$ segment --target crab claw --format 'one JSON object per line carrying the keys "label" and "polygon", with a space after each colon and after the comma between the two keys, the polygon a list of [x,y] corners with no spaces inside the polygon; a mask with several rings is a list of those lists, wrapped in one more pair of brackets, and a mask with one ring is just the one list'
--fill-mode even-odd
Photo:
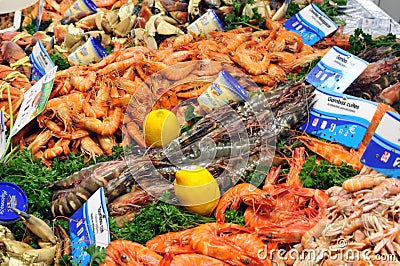
{"label": "crab claw", "polygon": [[190,0],[189,2],[188,9],[188,13],[189,21],[191,22],[195,20],[196,18],[200,16],[200,4],[201,0]]}
{"label": "crab claw", "polygon": [[24,212],[13,207],[7,207],[10,209],[23,219],[25,224],[30,231],[37,236],[44,242],[46,242],[50,243],[54,245],[57,243],[57,239],[52,230],[47,224],[47,223],[35,216]]}
{"label": "crab claw", "polygon": [[16,213],[17,215],[25,220],[30,218],[31,215],[24,212],[20,210],[10,206],[8,206],[8,208]]}

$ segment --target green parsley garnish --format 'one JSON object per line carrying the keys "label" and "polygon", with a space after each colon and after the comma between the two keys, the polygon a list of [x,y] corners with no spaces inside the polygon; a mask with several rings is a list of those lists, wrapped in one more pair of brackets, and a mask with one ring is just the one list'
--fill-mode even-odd
{"label": "green parsley garnish", "polygon": [[358,171],[354,169],[350,166],[344,163],[339,166],[333,165],[326,161],[322,160],[317,163],[316,159],[316,155],[308,157],[306,161],[303,165],[301,172],[299,174],[300,179],[304,187],[319,189],[327,189],[333,186],[341,186],[344,181],[353,177],[359,173]]}
{"label": "green parsley garnish", "polygon": [[244,26],[250,27],[256,30],[260,30],[264,25],[266,20],[262,17],[260,13],[258,13],[258,8],[252,8],[253,16],[251,17],[242,14],[244,6],[247,4],[251,5],[254,4],[254,0],[247,0],[243,1],[239,0],[233,2],[233,13],[225,14],[224,22],[226,30],[230,30]]}
{"label": "green parsley garnish", "polygon": [[58,67],[57,70],[64,70],[69,68],[70,66],[70,65],[67,58],[61,53],[57,53],[59,54],[49,54],[50,57],[54,64]]}
{"label": "green parsley garnish", "polygon": [[369,50],[375,47],[388,46],[400,46],[400,45],[396,40],[396,35],[389,33],[388,35],[384,36],[379,36],[375,38],[372,38],[372,35],[365,33],[362,29],[358,28],[354,30],[354,34],[353,34],[349,37],[349,41],[350,45],[349,52],[353,54],[357,55],[364,51]]}

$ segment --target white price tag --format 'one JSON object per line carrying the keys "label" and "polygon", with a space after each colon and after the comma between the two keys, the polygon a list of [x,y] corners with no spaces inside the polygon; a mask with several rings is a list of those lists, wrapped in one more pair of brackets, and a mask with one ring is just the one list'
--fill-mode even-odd
{"label": "white price tag", "polygon": [[55,66],[46,50],[43,45],[41,41],[39,40],[35,46],[33,47],[32,52],[30,56],[30,62],[32,66],[32,79],[35,80],[39,80],[42,76],[51,71],[54,67]]}
{"label": "white price tag", "polygon": [[306,80],[316,87],[322,89],[339,93],[343,93],[349,86],[367,67],[369,63],[362,59],[357,57],[338,47],[334,46],[328,52],[317,64],[306,77]]}
{"label": "white price tag", "polygon": [[304,8],[295,15],[283,23],[283,25],[287,30],[295,32],[302,36],[304,43],[308,45],[312,45],[335,31],[339,27],[314,4],[311,4]]}
{"label": "white price tag", "polygon": [[46,104],[51,93],[56,72],[57,68],[55,66],[52,70],[45,75],[29,89],[24,93],[24,99],[22,103],[16,120],[13,127],[10,137],[14,136],[17,133],[26,125],[44,110]]}

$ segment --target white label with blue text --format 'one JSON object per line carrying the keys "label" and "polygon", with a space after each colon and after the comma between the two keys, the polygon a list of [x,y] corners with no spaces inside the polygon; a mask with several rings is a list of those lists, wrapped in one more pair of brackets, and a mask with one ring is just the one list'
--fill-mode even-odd
{"label": "white label with blue text", "polygon": [[349,53],[341,48],[334,46],[328,52],[309,73],[306,77],[307,81],[316,87],[334,92],[343,93],[349,86],[368,66],[368,62]]}
{"label": "white label with blue text", "polygon": [[383,116],[361,158],[361,162],[365,165],[375,170],[380,172],[389,177],[400,177],[400,115],[389,111]]}
{"label": "white label with blue text", "polygon": [[24,98],[20,108],[15,122],[11,132],[10,133],[10,137],[12,137],[37,116],[43,111],[50,96],[52,89],[57,69],[57,66],[54,66],[51,71],[47,73],[42,77],[30,88],[24,93]]}
{"label": "white label with blue text", "polygon": [[85,251],[89,246],[94,245],[102,247],[106,247],[110,242],[110,238],[108,216],[105,197],[103,188],[100,188],[88,199],[86,203],[73,214],[69,222],[70,235],[72,246],[72,257],[74,262],[81,266],[85,266],[89,264],[91,260],[90,255]]}
{"label": "white label with blue text", "polygon": [[350,85],[368,66],[368,62],[334,45],[328,52],[306,76],[306,80],[316,87],[319,88],[335,92],[343,93]]}
{"label": "white label with blue text", "polygon": [[38,80],[47,73],[49,73],[54,67],[55,66],[45,48],[40,40],[38,40],[37,44],[33,47],[31,55],[29,56],[30,62],[32,66],[32,70],[31,79],[34,80]]}
{"label": "white label with blue text", "polygon": [[373,102],[343,94],[335,93],[319,89],[315,89],[315,99],[316,101],[310,113],[309,120],[300,128],[310,134],[315,135],[330,141],[335,141],[345,146],[352,148],[358,148],[374,115],[377,108],[377,104]]}
{"label": "white label with blue text", "polygon": [[295,32],[302,36],[304,43],[308,45],[312,45],[319,41],[328,35],[334,32],[338,27],[332,20],[321,11],[318,7],[313,4],[311,4],[304,8],[295,15],[290,18],[283,23],[283,25],[287,30]]}

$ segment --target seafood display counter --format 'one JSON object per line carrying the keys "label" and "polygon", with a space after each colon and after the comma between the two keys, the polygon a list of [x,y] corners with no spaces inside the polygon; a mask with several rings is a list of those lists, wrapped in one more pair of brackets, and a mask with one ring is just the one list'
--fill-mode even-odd
{"label": "seafood display counter", "polygon": [[[255,0],[260,10],[248,9],[249,0],[233,0],[235,12],[230,0],[154,0],[154,6],[149,5],[150,0],[95,0],[98,10],[85,11],[69,16],[57,11],[73,7],[73,0],[41,0],[49,18],[35,31],[36,21],[23,9],[22,29],[0,34],[0,129],[5,145],[0,157],[0,181],[16,184],[27,198],[26,208],[18,207],[13,198],[0,206],[0,239],[0,265],[88,265],[90,260],[103,266],[142,263],[146,265],[358,265],[358,261],[372,261],[370,265],[381,265],[382,255],[388,261],[400,262],[400,179],[366,164],[362,158],[379,133],[386,142],[398,141],[398,145],[367,157],[395,168],[400,177],[400,140],[383,131],[400,132],[400,56],[400,42],[392,35],[387,35],[383,46],[366,46],[377,40],[370,36],[400,34],[400,25],[369,0],[348,0],[347,6],[339,7],[345,35],[322,9],[332,7],[332,0],[325,6],[308,5],[306,10],[325,31],[314,33],[305,29],[306,21],[290,21],[300,12],[294,8],[279,19],[257,13],[271,8],[276,14],[287,1],[280,0],[276,10],[268,3],[273,1]],[[198,34],[190,31],[190,24],[201,19],[207,13],[216,27]],[[2,207],[10,209],[14,223],[1,221]],[[370,38],[365,42],[350,35],[360,27],[366,34],[359,38]],[[193,4],[206,4],[200,11]],[[329,58],[342,67],[331,66]],[[178,17],[183,21],[172,19],[172,12]],[[28,232],[32,241],[25,243]],[[11,17],[4,25],[11,26]],[[5,202],[4,190],[0,200]],[[300,32],[290,30],[288,24]]]}
{"label": "seafood display counter", "polygon": [[391,33],[400,38],[400,24],[391,17],[371,0],[348,0],[347,4],[342,10],[343,14],[339,17],[347,23],[344,27],[344,32],[348,34],[352,34],[356,28],[360,28],[364,30],[364,32],[368,33],[374,36],[377,35],[385,35]]}

